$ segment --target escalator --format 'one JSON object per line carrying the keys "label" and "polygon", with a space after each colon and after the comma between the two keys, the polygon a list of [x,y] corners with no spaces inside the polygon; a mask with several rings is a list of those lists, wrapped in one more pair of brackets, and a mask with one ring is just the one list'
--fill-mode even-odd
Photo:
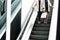
{"label": "escalator", "polygon": [[[38,22],[38,14],[36,12],[35,13],[33,12],[30,19],[29,22],[28,22],[29,24],[28,23],[23,35],[22,35],[22,37],[20,36],[19,40],[48,40],[49,37],[50,25],[51,25],[52,9],[51,12],[49,13],[49,15],[48,15],[48,23],[47,24],[43,22],[43,19],[41,18],[41,23],[40,24],[37,23]],[[34,15],[34,14],[37,14],[37,15]],[[33,16],[35,16],[35,18]],[[34,20],[32,20],[33,18]],[[31,25],[31,24],[33,24]],[[30,26],[29,26],[30,25]],[[29,27],[29,28],[28,28]]]}
{"label": "escalator", "polygon": [[[55,35],[56,33],[55,32],[56,31],[56,21],[53,20],[56,19],[57,16],[57,11],[56,10],[58,9],[55,7],[56,5],[55,5],[56,0],[54,1],[54,6],[55,8],[53,9],[51,8],[51,12],[49,13],[49,16],[48,16],[48,23],[46,24],[42,22],[41,24],[39,24],[37,22],[38,21],[38,16],[33,15],[33,12],[29,20],[29,22],[28,23],[24,30],[23,29],[22,36],[20,36],[18,37],[19,40],[52,40],[55,39]],[[34,21],[34,24],[33,21],[35,18],[34,19],[30,19],[34,17],[36,17],[36,20]],[[42,21],[44,21],[42,20]],[[52,23],[54,23],[52,24]],[[31,25],[31,24],[33,24]],[[53,26],[55,26],[53,27]],[[55,30],[53,31],[53,30]],[[52,2],[53,2],[53,1]],[[53,3],[52,3],[53,4]],[[36,14],[36,13],[35,14]],[[54,25],[55,24],[55,25]],[[55,34],[54,33],[55,33]],[[21,34],[20,35],[21,35]]]}
{"label": "escalator", "polygon": [[[52,11],[53,9],[51,7],[50,11],[51,10],[49,14],[48,15],[48,22],[47,20],[48,23],[47,24],[43,22],[43,18],[41,18],[41,23],[40,24],[36,23],[38,22],[38,15],[35,22],[33,26],[33,28],[30,35],[29,40],[48,40],[49,36],[50,27],[51,23]],[[54,0],[50,0],[53,5]]]}
{"label": "escalator", "polygon": [[29,40],[48,40],[50,27],[51,19],[52,14],[49,14],[49,16],[48,23],[46,24],[42,22],[43,23],[39,24],[37,23],[38,19],[38,17],[37,17],[34,25],[30,36]]}

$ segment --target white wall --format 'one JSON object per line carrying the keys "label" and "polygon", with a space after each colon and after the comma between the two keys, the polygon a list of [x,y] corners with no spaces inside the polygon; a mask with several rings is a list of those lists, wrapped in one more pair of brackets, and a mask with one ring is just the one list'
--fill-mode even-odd
{"label": "white wall", "polygon": [[22,0],[22,8],[21,19],[21,24],[22,26],[24,22],[30,9],[34,1],[35,0]]}

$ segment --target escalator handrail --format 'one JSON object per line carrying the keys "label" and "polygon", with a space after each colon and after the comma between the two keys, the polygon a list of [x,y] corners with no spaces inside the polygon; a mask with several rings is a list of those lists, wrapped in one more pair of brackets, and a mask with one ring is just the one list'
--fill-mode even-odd
{"label": "escalator handrail", "polygon": [[31,8],[30,11],[31,9],[31,13],[25,26],[24,29],[22,29],[18,37],[17,36],[17,40],[22,38],[23,35],[27,26],[27,24],[28,24],[32,14],[34,10],[34,9]]}
{"label": "escalator handrail", "polygon": [[[31,5],[31,7],[28,13],[25,21],[23,25],[20,26],[24,28],[21,29],[21,31],[18,37],[17,36],[17,40],[21,39],[24,33],[28,23],[29,23],[29,21],[34,10],[32,7]],[[34,4],[35,1],[34,1],[32,5]]]}
{"label": "escalator handrail", "polygon": [[[37,11],[34,10],[30,19],[28,24],[27,25],[27,26],[23,35],[21,39],[19,40],[26,40],[29,39],[31,32],[34,26],[34,24],[38,14]],[[25,39],[25,38],[26,38],[27,39]]]}

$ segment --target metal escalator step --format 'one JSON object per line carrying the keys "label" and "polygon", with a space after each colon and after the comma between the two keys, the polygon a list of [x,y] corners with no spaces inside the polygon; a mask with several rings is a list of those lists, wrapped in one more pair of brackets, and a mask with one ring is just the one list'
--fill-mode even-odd
{"label": "metal escalator step", "polygon": [[31,40],[37,40],[35,39],[28,39]]}
{"label": "metal escalator step", "polygon": [[48,22],[51,22],[51,19],[48,19]]}
{"label": "metal escalator step", "polygon": [[48,39],[48,36],[46,35],[32,35],[31,34],[30,39]]}
{"label": "metal escalator step", "polygon": [[28,39],[31,40],[49,40],[47,39]]}
{"label": "metal escalator step", "polygon": [[[48,17],[48,25],[51,21],[51,17]],[[39,21],[38,17],[35,22],[36,23],[38,23],[38,19]]]}
{"label": "metal escalator step", "polygon": [[[47,23],[48,24],[52,23],[51,22],[51,21],[50,19]],[[43,22],[42,22],[40,23],[43,24],[47,24]],[[39,22],[35,21],[36,24],[39,24],[37,23]]]}
{"label": "metal escalator step", "polygon": [[[52,18],[48,18],[48,21],[52,20],[50,19]],[[37,22],[40,20],[36,19],[36,23]],[[42,18],[41,20],[43,20]]]}
{"label": "metal escalator step", "polygon": [[31,40],[40,40],[38,39],[28,39]]}
{"label": "metal escalator step", "polygon": [[32,31],[32,33],[30,34],[35,35],[48,35],[50,33],[47,31]]}
{"label": "metal escalator step", "polygon": [[36,24],[33,26],[38,27],[49,27],[51,25],[49,24]]}
{"label": "metal escalator step", "polygon": [[33,30],[38,31],[42,31],[40,30],[44,31],[48,31],[49,29],[49,27],[34,27]]}

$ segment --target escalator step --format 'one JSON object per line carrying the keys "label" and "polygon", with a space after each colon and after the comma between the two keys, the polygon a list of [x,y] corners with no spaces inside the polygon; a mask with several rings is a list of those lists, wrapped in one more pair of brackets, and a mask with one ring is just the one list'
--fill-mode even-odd
{"label": "escalator step", "polygon": [[36,24],[33,26],[38,27],[49,27],[51,25],[47,24]]}
{"label": "escalator step", "polygon": [[[51,17],[48,17],[48,23],[49,25],[51,21]],[[37,24],[39,19],[37,18],[35,22]]]}
{"label": "escalator step", "polygon": [[[41,40],[39,39],[28,39],[31,40]],[[40,39],[43,40],[49,40],[47,39]]]}
{"label": "escalator step", "polygon": [[28,39],[31,40],[37,40],[35,39]]}
{"label": "escalator step", "polygon": [[32,31],[32,33],[30,34],[35,35],[48,35],[49,33],[49,31]]}
{"label": "escalator step", "polygon": [[48,39],[48,36],[46,35],[32,35],[31,34],[30,39]]}
{"label": "escalator step", "polygon": [[42,31],[40,30],[44,31],[48,31],[49,29],[49,27],[34,27],[33,30],[38,31]]}
{"label": "escalator step", "polygon": [[[51,22],[51,19],[48,19],[49,22]],[[38,20],[34,21],[36,22],[40,21]]]}

